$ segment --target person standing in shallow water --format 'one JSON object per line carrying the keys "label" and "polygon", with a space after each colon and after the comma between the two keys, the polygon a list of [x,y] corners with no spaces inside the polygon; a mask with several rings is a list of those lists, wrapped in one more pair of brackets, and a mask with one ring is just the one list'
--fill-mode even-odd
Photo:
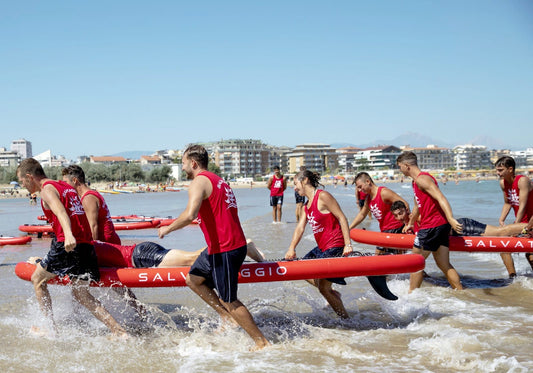
{"label": "person standing in shallow water", "polygon": [[287,182],[281,173],[279,166],[273,166],[274,174],[270,178],[267,183],[267,187],[270,191],[270,206],[272,206],[272,214],[273,222],[277,223],[281,222],[284,192],[287,187]]}
{"label": "person standing in shallow water", "polygon": [[192,180],[188,189],[189,197],[185,210],[168,226],[160,227],[158,233],[161,238],[173,231],[188,226],[194,219],[198,218],[199,225],[206,239],[207,247],[198,257],[192,266],[186,279],[187,285],[218,313],[224,322],[235,322],[243,328],[255,342],[255,350],[271,345],[259,329],[248,310],[237,297],[239,271],[247,252],[247,243],[239,220],[236,200],[232,190],[223,179],[208,170],[208,154],[205,148],[199,145],[191,145],[185,151],[182,158],[183,169],[187,175],[188,179]]}
{"label": "person standing in shallow water", "polygon": [[[404,232],[412,230],[420,215],[419,229],[416,235],[412,252],[422,255],[426,258],[432,254],[438,267],[445,275],[452,288],[459,290],[463,289],[458,273],[449,261],[449,239],[450,227],[458,233],[462,233],[462,225],[454,218],[450,204],[439,188],[435,179],[429,173],[421,171],[417,163],[417,155],[412,152],[404,152],[397,159],[397,164],[404,175],[412,178],[415,203],[408,225],[404,227]],[[421,286],[424,276],[423,271],[410,274],[410,292]]]}
{"label": "person standing in shallow water", "polygon": [[[329,192],[318,189],[320,177],[321,176],[308,170],[298,172],[294,179],[296,191],[301,195],[307,197],[307,203],[304,207],[304,212],[301,216],[293,235],[289,248],[285,256],[286,261],[296,259],[296,253],[295,249],[302,237],[307,223],[312,227],[317,246],[303,257],[305,259],[347,256],[353,251],[349,235],[348,222],[337,201]],[[307,281],[318,288],[320,292],[335,312],[342,318],[349,318],[338,291],[332,289],[332,283],[347,285],[343,278],[331,278],[329,279],[312,279]]]}
{"label": "person standing in shallow water", "polygon": [[[499,221],[500,226],[504,226],[507,216],[512,208],[515,215],[514,223],[527,223],[533,220],[533,186],[530,179],[526,176],[522,175],[515,175],[515,169],[516,165],[514,159],[509,156],[501,156],[495,163],[496,172],[499,178],[500,187],[503,193],[504,203]],[[513,259],[510,253],[500,253],[510,277],[516,276],[516,273]],[[525,256],[533,270],[533,253],[526,253]]]}

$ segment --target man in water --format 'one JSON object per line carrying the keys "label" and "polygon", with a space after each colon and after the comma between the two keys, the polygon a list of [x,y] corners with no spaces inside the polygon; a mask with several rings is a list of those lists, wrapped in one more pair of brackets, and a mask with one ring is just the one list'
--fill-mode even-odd
{"label": "man in water", "polygon": [[264,348],[270,344],[258,327],[249,311],[237,297],[239,271],[247,252],[246,240],[239,220],[236,200],[233,191],[222,178],[207,170],[209,157],[205,147],[198,145],[191,145],[185,151],[182,158],[183,169],[191,181],[188,189],[189,197],[186,208],[170,225],[159,228],[159,237],[161,238],[173,231],[189,225],[193,220],[197,218],[207,243],[207,249],[202,251],[192,266],[186,279],[187,285],[218,313],[223,320],[239,324],[250,336],[254,340],[256,349]]}
{"label": "man in water", "polygon": [[[515,174],[515,162],[513,158],[509,156],[503,156],[498,159],[495,164],[496,172],[500,179],[500,186],[503,193],[504,203],[499,221],[501,226],[505,226],[505,220],[511,209],[513,209],[515,216],[514,223],[529,223],[533,218],[533,186],[530,179],[527,176]],[[514,263],[510,253],[502,253],[500,254],[509,274],[515,273]],[[533,270],[533,253],[526,253],[525,256]]]}
{"label": "man in water", "polygon": [[[417,155],[412,152],[404,152],[397,159],[397,163],[403,175],[411,177],[414,194],[415,202],[409,223],[404,230],[412,229],[420,216],[420,228],[416,235],[412,252],[423,255],[425,259],[432,253],[437,265],[445,275],[452,288],[459,290],[463,289],[458,273],[449,261],[449,232],[451,228],[461,234],[462,226],[453,216],[450,204],[439,188],[436,179],[428,173],[420,170],[417,163]],[[423,271],[410,274],[410,292],[420,287],[423,280]]]}
{"label": "man in water", "polygon": [[71,290],[74,298],[110,329],[113,334],[123,337],[127,335],[125,331],[104,307],[89,291],[89,282],[98,281],[100,275],[91,236],[91,229],[78,195],[74,189],[66,183],[61,181],[54,181],[48,178],[39,162],[32,158],[27,158],[20,163],[17,169],[17,176],[21,184],[31,193],[40,192],[42,208],[47,220],[51,222],[55,237],[52,241],[50,249],[46,256],[38,262],[31,279],[39,305],[44,314],[52,321],[54,332],[56,329],[53,317],[51,297],[47,287],[47,281],[58,275],[68,275],[72,280]]}
{"label": "man in water", "polygon": [[273,209],[272,212],[273,222],[277,223],[281,222],[283,200],[284,192],[287,187],[287,182],[281,173],[279,166],[273,166],[274,174],[270,178],[267,183],[267,187],[270,191],[270,205]]}
{"label": "man in water", "polygon": [[[516,236],[523,233],[523,229],[528,225],[524,223],[516,223],[503,226],[497,226],[486,224],[470,218],[458,218],[457,221],[462,225],[463,229],[460,234],[453,230],[450,230],[450,235],[455,236]],[[395,219],[404,223],[407,224],[409,220],[409,213],[405,205],[402,201],[395,201],[391,207],[391,211]],[[516,277],[516,273],[513,272],[508,274],[510,278]]]}
{"label": "man in water", "polygon": [[[391,206],[394,201],[402,201],[406,207],[407,203],[400,195],[388,188],[383,186],[378,187],[373,181],[370,175],[366,172],[361,172],[356,175],[354,182],[356,186],[356,197],[358,192],[363,192],[366,196],[363,206],[352,222],[349,227],[350,230],[359,225],[369,213],[372,213],[379,223],[380,231],[388,233],[402,233],[403,223],[396,221],[391,212]],[[398,249],[376,247],[375,255],[398,254]]]}

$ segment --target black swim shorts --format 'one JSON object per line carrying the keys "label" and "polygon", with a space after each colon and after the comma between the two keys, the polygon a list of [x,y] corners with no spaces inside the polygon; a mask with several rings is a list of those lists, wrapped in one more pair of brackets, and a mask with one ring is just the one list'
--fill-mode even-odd
{"label": "black swim shorts", "polygon": [[[403,254],[402,250],[390,248],[387,248],[376,246],[376,249],[382,252],[381,256],[382,255],[399,254]],[[400,226],[402,227],[381,231],[384,233],[392,233],[397,234],[402,233],[402,231],[404,227],[404,225]]]}
{"label": "black swim shorts", "polygon": [[207,249],[202,251],[190,269],[189,273],[193,275],[205,278],[205,285],[216,290],[220,298],[223,302],[230,303],[237,300],[238,278],[240,268],[247,254],[247,246],[245,245],[237,249],[226,252],[209,255]]}
{"label": "black swim shorts", "polygon": [[39,264],[51,273],[61,276],[67,275],[72,279],[77,279],[87,281],[99,281],[100,277],[95,250],[93,245],[89,243],[81,243],[76,246],[73,251],[67,252],[64,248],[64,242],[58,242],[54,236],[49,251]]}
{"label": "black swim shorts", "polygon": [[415,237],[414,243],[414,247],[424,250],[434,252],[438,250],[440,246],[444,246],[449,247],[449,237],[451,226],[447,223],[440,226],[424,229],[420,229],[417,233]]}
{"label": "black swim shorts", "polygon": [[462,234],[459,234],[453,230],[451,230],[451,235],[456,236],[480,236],[484,234],[486,229],[486,224],[480,222],[473,219],[465,218],[460,218],[456,220],[463,226]]}
{"label": "black swim shorts", "polygon": [[283,196],[270,196],[270,206],[284,205],[283,204]]}
{"label": "black swim shorts", "polygon": [[135,267],[139,268],[143,268],[158,267],[161,262],[166,255],[170,250],[165,248],[158,244],[153,242],[143,242],[136,245],[133,251],[132,256],[132,261]]}

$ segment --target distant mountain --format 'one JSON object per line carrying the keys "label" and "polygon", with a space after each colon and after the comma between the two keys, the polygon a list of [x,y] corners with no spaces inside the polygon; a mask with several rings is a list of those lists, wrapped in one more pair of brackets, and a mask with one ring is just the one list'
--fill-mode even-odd
{"label": "distant mountain", "polygon": [[154,153],[154,151],[149,150],[151,151],[145,150],[147,151],[126,151],[110,155],[113,156],[120,156],[129,159],[135,160],[140,159],[141,156],[146,155],[150,155]]}
{"label": "distant mountain", "polygon": [[407,132],[392,139],[386,140],[377,140],[367,143],[358,144],[340,143],[331,144],[331,146],[335,148],[351,146],[359,148],[364,148],[382,145],[393,145],[399,147],[403,145],[408,145],[414,147],[425,147],[431,144],[439,147],[452,148],[458,145],[472,144],[473,145],[481,145],[486,146],[489,150],[496,149],[505,149],[516,150],[523,149],[520,147],[511,147],[500,140],[486,135],[478,136],[469,141],[454,143],[449,143],[423,135],[411,132]]}
{"label": "distant mountain", "polygon": [[403,134],[392,139],[385,140],[381,139],[377,140],[367,143],[357,144],[339,143],[331,144],[331,146],[336,148],[349,146],[353,146],[359,148],[366,148],[381,145],[393,145],[399,147],[404,145],[408,145],[414,147],[425,147],[430,144],[432,144],[441,147],[446,147],[450,148],[459,144],[449,144],[442,141],[431,138],[430,137],[411,132],[407,132]]}

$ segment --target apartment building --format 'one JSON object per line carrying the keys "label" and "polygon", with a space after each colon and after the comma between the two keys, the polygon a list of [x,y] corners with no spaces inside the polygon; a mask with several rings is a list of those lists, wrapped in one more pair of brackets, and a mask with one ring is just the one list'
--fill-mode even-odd
{"label": "apartment building", "polygon": [[24,139],[19,139],[17,140],[13,140],[11,144],[11,151],[19,154],[22,160],[27,158],[31,158],[33,156],[32,151],[32,146],[31,142]]}
{"label": "apartment building", "polygon": [[264,174],[269,166],[269,152],[264,144],[259,140],[248,139],[244,140],[236,139],[230,140],[222,140],[213,144],[214,160],[215,164],[219,167],[222,174],[238,176],[251,177]]}
{"label": "apartment building", "polygon": [[383,145],[379,146],[371,147],[359,150],[355,155],[353,168],[356,170],[367,169],[374,170],[397,169],[396,160],[401,153],[401,149],[395,146],[389,145]]}
{"label": "apartment building", "polygon": [[287,153],[288,163],[288,172],[292,174],[298,172],[302,166],[310,170],[318,172],[322,174],[328,169],[335,173],[338,167],[338,154],[336,149],[327,144],[310,143],[306,144],[298,145],[289,152]]}
{"label": "apartment building", "polygon": [[455,167],[458,170],[471,170],[492,168],[491,157],[490,151],[488,150],[486,146],[468,144],[466,145],[459,145],[453,148]]}
{"label": "apartment building", "polygon": [[425,147],[412,147],[408,145],[406,146],[402,146],[399,148],[403,151],[413,151],[417,156],[419,167],[423,170],[444,170],[456,167],[453,151],[449,148],[439,147],[435,145],[428,145]]}

